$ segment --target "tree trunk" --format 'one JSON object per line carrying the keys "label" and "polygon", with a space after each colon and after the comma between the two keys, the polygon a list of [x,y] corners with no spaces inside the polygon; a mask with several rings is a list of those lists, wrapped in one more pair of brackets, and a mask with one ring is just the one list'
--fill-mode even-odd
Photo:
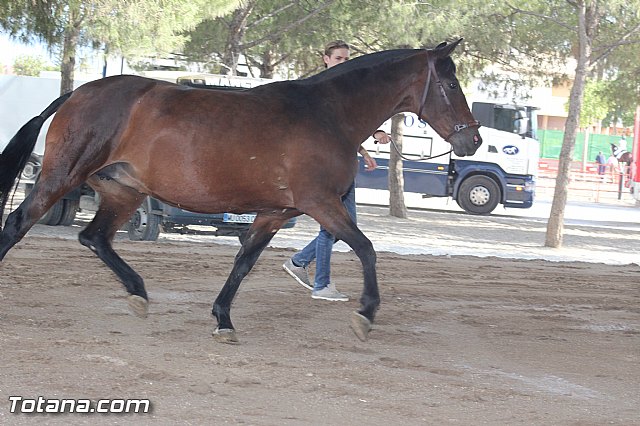
{"label": "tree trunk", "polygon": [[588,68],[591,56],[591,37],[597,24],[593,15],[595,5],[585,5],[585,1],[578,1],[576,8],[578,12],[578,40],[579,45],[575,79],[570,93],[569,104],[569,110],[559,159],[558,172],[550,215],[547,227],[545,246],[555,248],[562,247],[563,229],[563,223],[568,191],[573,153],[575,145],[580,113]]}
{"label": "tree trunk", "polygon": [[225,50],[222,57],[224,67],[221,71],[221,74],[236,76],[237,74],[237,68],[241,52],[241,45],[246,32],[248,18],[254,10],[256,3],[255,1],[247,1],[244,6],[237,9],[233,12],[231,21]]}
{"label": "tree trunk", "polygon": [[61,77],[60,94],[62,95],[73,90],[74,86],[74,81],[75,59],[76,51],[79,41],[80,33],[79,24],[76,23],[76,16],[70,10],[70,22],[64,31],[63,42],[63,46],[61,66]]}
{"label": "tree trunk", "polygon": [[262,52],[262,61],[259,66],[260,71],[261,73],[260,77],[268,79],[274,78],[275,70],[274,56],[271,49],[267,49]]}
{"label": "tree trunk", "polygon": [[[390,204],[390,215],[396,217],[403,218],[407,218],[408,214],[404,198],[404,190],[403,167],[402,160],[398,152],[391,145],[390,154],[388,180],[388,185],[390,193],[389,206]],[[398,114],[392,117],[391,137],[401,153],[402,150],[403,138],[403,128],[404,114]]]}

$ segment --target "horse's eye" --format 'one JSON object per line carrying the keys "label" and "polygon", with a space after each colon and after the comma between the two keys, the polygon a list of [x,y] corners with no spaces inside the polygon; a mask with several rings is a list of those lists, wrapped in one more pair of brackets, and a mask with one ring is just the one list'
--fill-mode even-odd
{"label": "horse's eye", "polygon": [[451,82],[450,84],[449,82],[449,87],[454,90],[458,88],[458,86],[456,82]]}

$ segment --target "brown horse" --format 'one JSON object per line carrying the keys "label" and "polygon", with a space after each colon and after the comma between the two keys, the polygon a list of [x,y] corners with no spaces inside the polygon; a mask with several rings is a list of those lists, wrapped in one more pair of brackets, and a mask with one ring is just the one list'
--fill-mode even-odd
{"label": "brown horse", "polygon": [[202,90],[134,76],[117,76],[91,82],[54,101],[41,115],[32,119],[19,130],[0,157],[0,203],[4,206],[13,184],[33,148],[44,120],[57,111],[46,137],[46,149],[39,181],[24,202],[9,215],[0,236],[0,261],[56,201],[73,188],[87,181],[100,196],[99,211],[79,236],[80,243],[88,247],[119,277],[129,294],[129,306],[138,316],[146,316],[148,300],[142,278],[111,248],[115,234],[148,195],[175,206],[202,213],[254,211],[258,213],[235,260],[231,272],[214,303],[212,313],[217,318],[216,339],[225,342],[237,341],[230,317],[230,306],[241,282],[278,229],[291,218],[306,213],[354,250],[363,265],[364,283],[360,310],[353,315],[351,325],[359,339],[366,340],[380,302],[375,265],[377,257],[372,245],[348,215],[340,199],[354,179],[357,148],[384,121],[399,112],[415,112],[451,144],[456,155],[473,155],[480,145],[479,124],[473,117],[455,75],[455,67],[450,55],[460,40],[428,50],[390,50],[363,56],[304,80],[276,82],[240,92]]}

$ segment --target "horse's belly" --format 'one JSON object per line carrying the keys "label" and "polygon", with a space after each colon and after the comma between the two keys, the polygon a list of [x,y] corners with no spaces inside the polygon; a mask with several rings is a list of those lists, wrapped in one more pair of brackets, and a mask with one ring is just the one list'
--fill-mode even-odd
{"label": "horse's belly", "polygon": [[176,172],[173,179],[169,176],[154,180],[148,186],[148,191],[153,197],[161,200],[171,205],[192,211],[206,213],[234,212],[239,213],[272,209],[281,209],[293,207],[292,197],[288,186],[283,179],[262,177],[238,170],[234,173],[211,172],[207,173],[196,173],[193,169],[184,173]]}

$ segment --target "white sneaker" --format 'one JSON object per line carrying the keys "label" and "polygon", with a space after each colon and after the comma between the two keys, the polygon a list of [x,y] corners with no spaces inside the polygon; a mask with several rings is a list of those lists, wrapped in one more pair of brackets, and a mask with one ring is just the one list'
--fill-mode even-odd
{"label": "white sneaker", "polygon": [[329,284],[329,285],[319,290],[313,290],[311,298],[316,299],[334,301],[349,301],[349,297],[341,293],[337,290],[333,284]]}
{"label": "white sneaker", "polygon": [[307,267],[299,267],[294,265],[291,259],[288,259],[283,265],[283,269],[290,275],[300,284],[309,290],[313,290],[312,286],[309,279]]}

